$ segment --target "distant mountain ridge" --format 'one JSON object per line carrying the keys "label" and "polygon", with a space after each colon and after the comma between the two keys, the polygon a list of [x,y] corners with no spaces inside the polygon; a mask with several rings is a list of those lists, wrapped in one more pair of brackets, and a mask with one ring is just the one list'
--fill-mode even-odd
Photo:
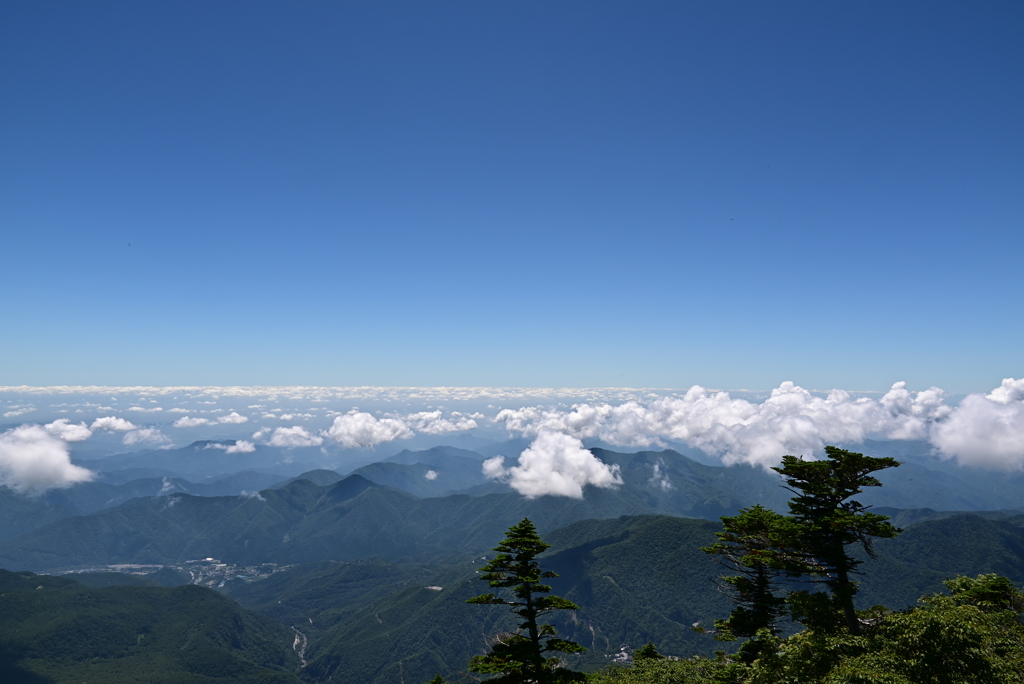
{"label": "distant mountain ridge", "polygon": [[[623,515],[661,514],[714,520],[757,502],[784,512],[788,494],[775,473],[751,466],[706,466],[672,450],[623,453],[594,448],[591,452],[605,463],[618,466],[624,485],[610,490],[587,486],[583,500],[549,496],[529,500],[512,491],[506,483],[484,482],[451,494],[452,485],[481,482],[480,460],[452,447],[418,452],[402,452],[389,461],[360,468],[343,480],[333,471],[314,470],[276,489],[249,490],[247,497],[202,497],[176,493],[158,498],[139,498],[85,517],[69,517],[63,508],[60,518],[32,532],[9,540],[0,554],[0,565],[12,569],[45,570],[115,562],[172,563],[190,558],[211,556],[239,563],[271,561],[282,563],[309,562],[322,559],[347,560],[375,555],[387,559],[422,557],[487,549],[505,528],[528,515],[545,531],[585,519],[613,518]],[[879,473],[885,485],[858,496],[864,503],[902,508],[935,508],[945,502],[962,510],[976,508],[981,494],[962,483],[955,472],[932,471],[914,463]],[[186,489],[174,480],[160,481],[162,487]]]}

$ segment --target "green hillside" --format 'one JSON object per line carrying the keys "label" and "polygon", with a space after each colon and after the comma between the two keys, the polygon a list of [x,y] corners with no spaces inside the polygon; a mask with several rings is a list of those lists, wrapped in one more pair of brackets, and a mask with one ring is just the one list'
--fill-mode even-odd
{"label": "green hillside", "polygon": [[264,684],[297,684],[298,659],[292,648],[293,632],[265,617],[242,609],[234,602],[210,590],[193,586],[170,588],[138,586],[87,587],[71,579],[0,571],[0,669],[6,682],[77,684],[84,682],[124,683],[141,681],[189,684],[211,684],[243,681]]}

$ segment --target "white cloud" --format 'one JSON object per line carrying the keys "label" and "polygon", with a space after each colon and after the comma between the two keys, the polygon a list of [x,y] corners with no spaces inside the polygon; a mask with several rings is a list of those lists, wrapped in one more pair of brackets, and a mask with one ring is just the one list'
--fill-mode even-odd
{"label": "white cloud", "polygon": [[230,446],[226,449],[226,453],[232,454],[235,453],[250,453],[255,451],[255,445],[251,442],[243,440],[237,440],[234,445]]}
{"label": "white cloud", "polygon": [[301,447],[318,446],[323,443],[323,439],[317,435],[312,435],[304,428],[300,426],[295,426],[291,427],[282,427],[276,428],[269,442],[272,446],[283,447]]}
{"label": "white cloud", "polygon": [[1024,401],[1024,378],[1017,380],[1011,378],[1003,379],[1000,387],[995,389],[985,397],[991,401],[1006,405],[1016,402]]}
{"label": "white cloud", "polygon": [[220,443],[210,443],[204,448],[209,449],[220,449],[229,454],[240,453],[250,453],[255,451],[255,445],[251,442],[243,440],[238,440],[232,445]]}
{"label": "white cloud", "polygon": [[188,416],[185,416],[180,418],[173,423],[173,427],[178,428],[187,428],[199,426],[210,425],[214,422],[204,418],[192,418]]}
{"label": "white cloud", "polygon": [[69,420],[62,418],[44,426],[44,429],[52,436],[67,442],[75,442],[85,440],[92,436],[92,432],[84,423],[74,424],[69,423]]}
{"label": "white cloud", "polygon": [[160,412],[164,410],[159,407],[149,408],[134,406],[126,409],[130,411],[151,413],[154,412]]}
{"label": "white cloud", "polygon": [[123,440],[124,445],[130,445],[148,443],[158,445],[167,445],[171,444],[171,440],[167,437],[157,428],[143,428],[126,433]]}
{"label": "white cloud", "polygon": [[1022,381],[1004,380],[1002,386],[988,395],[976,394],[968,395],[945,421],[938,423],[932,428],[931,441],[944,455],[955,458],[964,465],[1007,470],[1024,468],[1024,396],[1014,384]]}
{"label": "white cloud", "polygon": [[253,433],[252,439],[257,440],[261,439],[271,432],[271,428],[265,427],[260,429]]}
{"label": "white cloud", "polygon": [[124,431],[135,430],[136,426],[130,422],[124,419],[112,416],[96,418],[90,427],[91,431],[101,429],[113,431]]}
{"label": "white cloud", "polygon": [[432,481],[438,477],[438,473],[433,470],[428,470],[424,475],[425,479]]}
{"label": "white cloud", "polygon": [[657,487],[665,491],[669,491],[675,488],[667,474],[662,472],[661,467],[664,464],[654,463],[652,469],[653,473],[651,478],[648,481],[650,485]]}
{"label": "white cloud", "polygon": [[265,498],[257,491],[247,491],[243,490],[240,495],[245,498],[252,498],[261,501],[266,502]]}
{"label": "white cloud", "polygon": [[36,410],[35,408],[30,406],[24,407],[16,406],[2,415],[6,418],[18,417],[32,412]]}
{"label": "white cloud", "polygon": [[232,411],[229,415],[217,417],[218,422],[226,424],[240,424],[248,421],[248,417],[240,415],[236,412]]}
{"label": "white cloud", "polygon": [[528,449],[524,450],[519,457],[518,465],[505,469],[503,465],[504,456],[497,456],[484,462],[483,473],[489,478],[503,480],[519,493],[529,498],[545,495],[553,495],[582,498],[584,486],[588,484],[604,488],[610,488],[623,484],[618,465],[609,466],[598,459],[589,451],[583,448],[582,442],[575,437],[557,432],[542,430]]}
{"label": "white cloud", "polygon": [[345,448],[367,447],[401,438],[413,437],[413,433],[403,421],[392,418],[386,418],[378,419],[370,414],[363,412],[351,412],[345,415],[336,417],[331,426],[323,434],[330,439]]}
{"label": "white cloud", "polygon": [[614,445],[636,447],[663,444],[662,439],[678,440],[721,458],[725,464],[746,463],[768,467],[776,465],[785,453],[813,457],[827,444],[858,444],[871,435],[891,439],[926,439],[944,455],[965,464],[994,468],[1024,468],[1024,380],[1008,379],[987,395],[971,394],[956,408],[945,403],[947,393],[935,387],[912,394],[903,382],[895,383],[881,399],[855,398],[843,390],[832,390],[824,398],[786,381],[760,404],[694,386],[682,396],[657,397],[646,402],[630,401],[620,405],[580,403],[569,410],[533,406],[499,411],[495,419],[513,433],[531,436],[550,430],[583,439],[598,439]]}
{"label": "white cloud", "polygon": [[771,392],[770,397],[760,404],[732,397],[726,392],[710,392],[696,385],[681,396],[658,397],[645,403],[631,401],[617,406],[580,404],[567,411],[552,408],[532,407],[500,411],[494,420],[503,423],[510,432],[533,436],[543,430],[562,432],[583,439],[598,439],[614,445],[634,447],[661,445],[664,438],[681,441],[721,458],[726,465],[743,462],[769,467],[778,463],[784,454],[812,456],[828,444],[861,442],[870,434],[917,434],[927,422],[942,417],[941,390],[932,389],[911,399],[899,382],[887,396],[886,404],[867,398],[853,398],[843,390],[834,390],[825,397],[816,396],[790,382],[785,382]]}
{"label": "white cloud", "polygon": [[68,486],[75,483],[88,481],[93,478],[93,473],[86,469],[72,464],[66,443],[39,425],[23,425],[0,434],[0,484],[22,493],[39,493],[51,488]]}
{"label": "white cloud", "polygon": [[177,408],[172,408],[168,410],[168,412],[173,413],[189,413],[189,410],[184,408],[176,407]]}
{"label": "white cloud", "polygon": [[408,415],[405,420],[410,427],[418,432],[428,434],[441,434],[454,431],[470,430],[477,427],[477,422],[471,417],[467,417],[454,412],[451,419],[443,418],[440,410],[430,412],[421,412]]}

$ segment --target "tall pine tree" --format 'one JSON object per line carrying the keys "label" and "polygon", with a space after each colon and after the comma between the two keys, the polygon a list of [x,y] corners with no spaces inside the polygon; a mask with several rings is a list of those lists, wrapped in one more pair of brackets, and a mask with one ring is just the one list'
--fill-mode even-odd
{"label": "tall pine tree", "polygon": [[[784,456],[782,466],[773,468],[786,479],[785,487],[795,495],[789,502],[790,512],[799,529],[799,546],[804,558],[804,573],[819,576],[830,589],[833,605],[842,613],[842,619],[851,634],[860,634],[860,626],[853,606],[858,584],[852,578],[861,562],[846,551],[848,546],[860,544],[869,557],[874,557],[873,540],[877,538],[892,538],[901,531],[889,523],[887,516],[867,512],[868,507],[851,498],[867,487],[881,486],[881,482],[871,473],[901,465],[896,459],[872,457],[831,446],[826,446],[827,460],[807,461],[791,455]],[[813,608],[812,602],[805,602],[805,606]]]}
{"label": "tall pine tree", "polygon": [[475,673],[499,675],[487,681],[496,684],[542,684],[585,681],[585,675],[561,667],[561,657],[550,655],[554,652],[577,653],[586,649],[574,642],[557,638],[555,627],[537,622],[544,615],[554,610],[579,609],[576,604],[558,596],[548,595],[552,588],[541,580],[557,577],[556,573],[542,570],[534,558],[551,546],[541,540],[532,522],[525,517],[521,522],[509,529],[506,538],[494,550],[499,553],[483,568],[481,579],[488,581],[491,587],[512,589],[513,598],[506,598],[490,593],[468,599],[468,603],[511,606],[511,611],[522,619],[517,633],[502,635],[492,641],[490,653],[472,658],[469,669]]}

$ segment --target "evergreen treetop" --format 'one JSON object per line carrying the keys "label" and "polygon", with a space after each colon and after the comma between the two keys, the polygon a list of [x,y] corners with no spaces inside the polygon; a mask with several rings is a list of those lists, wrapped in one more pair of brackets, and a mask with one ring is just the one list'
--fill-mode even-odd
{"label": "evergreen treetop", "polygon": [[534,524],[526,517],[519,523],[509,528],[505,539],[494,550],[499,553],[483,568],[481,579],[487,581],[491,587],[511,589],[515,598],[505,598],[490,592],[470,599],[468,603],[511,606],[511,611],[522,619],[517,633],[500,635],[492,640],[490,652],[473,658],[469,670],[479,673],[500,675],[490,681],[496,684],[515,684],[584,681],[585,675],[563,668],[560,657],[547,655],[552,652],[577,653],[586,649],[574,642],[557,638],[553,625],[537,623],[540,617],[554,610],[579,609],[578,605],[561,597],[550,595],[551,587],[541,580],[557,577],[556,572],[542,571],[535,557],[551,547],[539,537]]}

